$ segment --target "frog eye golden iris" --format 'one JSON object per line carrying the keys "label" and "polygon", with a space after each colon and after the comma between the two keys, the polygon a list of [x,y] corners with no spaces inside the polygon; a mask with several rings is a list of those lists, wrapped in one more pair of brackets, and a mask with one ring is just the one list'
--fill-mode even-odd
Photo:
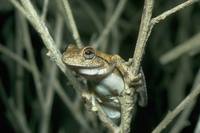
{"label": "frog eye golden iris", "polygon": [[95,50],[94,49],[90,47],[87,47],[83,49],[83,55],[85,58],[86,59],[91,59],[95,57]]}

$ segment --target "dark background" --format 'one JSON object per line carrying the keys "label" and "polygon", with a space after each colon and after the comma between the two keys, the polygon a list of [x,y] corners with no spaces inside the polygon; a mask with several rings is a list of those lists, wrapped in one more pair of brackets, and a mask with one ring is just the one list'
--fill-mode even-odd
{"label": "dark background", "polygon": [[[139,107],[136,116],[132,123],[132,131],[137,133],[140,132],[149,133],[156,127],[165,116],[169,110],[173,110],[190,92],[200,65],[200,56],[199,51],[192,55],[187,54],[165,65],[161,64],[159,60],[163,54],[188,40],[200,31],[200,3],[197,3],[171,16],[162,22],[155,26],[148,42],[145,55],[142,64],[146,78],[148,90],[148,106],[144,108]],[[137,37],[143,5],[143,1],[129,0],[123,12],[114,29],[108,37],[107,46],[104,50],[109,53],[117,53],[127,60],[132,57]],[[10,98],[15,99],[15,87],[17,78],[16,73],[16,69],[17,63],[7,56],[0,52],[0,89],[4,90],[6,95],[1,92],[0,109],[0,130],[6,132],[19,132],[13,126],[11,119],[9,119],[9,113],[6,105],[2,97],[7,96],[6,101]],[[7,0],[0,0],[0,44],[6,47],[15,53],[17,48],[16,40],[17,36],[16,28],[16,10]],[[64,132],[82,132],[79,128],[80,126],[60,99],[58,95],[55,95],[52,108],[50,127],[50,132],[58,132],[59,128],[63,126]],[[100,33],[83,6],[79,0],[74,0],[76,1],[70,2],[76,22],[81,38],[86,45],[92,40],[96,39]],[[25,111],[30,129],[34,132],[38,132],[38,119],[34,120],[34,111],[31,105],[35,101],[37,105],[35,87],[31,73],[25,70],[22,79],[24,82],[24,93]],[[102,26],[105,26],[107,21],[111,17],[105,12],[109,10],[113,11],[118,1],[114,0],[112,2],[104,0],[86,0],[85,2],[91,7],[99,19]],[[32,44],[37,65],[42,73],[44,72],[44,60],[48,60],[48,58],[43,59],[43,55],[47,52],[40,37],[31,25],[29,26]],[[156,0],[153,15],[156,16],[182,2],[184,0]],[[200,108],[199,109],[200,103],[197,98],[197,102],[192,110],[188,120],[188,125],[183,128],[181,133],[193,132],[199,116]],[[62,14],[57,7],[56,2],[50,1],[47,17],[48,27],[51,33],[55,26],[55,15],[58,11]],[[61,51],[62,52],[68,43],[74,43],[73,39],[68,27],[64,23]],[[66,89],[66,94],[67,92],[72,99],[74,94],[72,87],[65,84],[66,80],[67,80],[60,70],[57,77]],[[34,0],[33,3],[40,13],[42,9],[43,2],[39,0]],[[163,132],[170,132],[172,127],[175,126],[176,120],[174,120]],[[25,50],[23,52],[23,58],[27,61],[27,54]],[[107,2],[111,5],[108,9],[106,6]],[[114,33],[118,34],[116,38],[112,37]],[[41,112],[37,111],[36,115]],[[112,50],[114,46],[116,50]]]}

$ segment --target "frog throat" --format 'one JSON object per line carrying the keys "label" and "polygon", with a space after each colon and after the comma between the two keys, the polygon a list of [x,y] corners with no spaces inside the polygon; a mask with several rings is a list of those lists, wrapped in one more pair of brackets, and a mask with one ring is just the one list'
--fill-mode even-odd
{"label": "frog throat", "polygon": [[89,77],[104,76],[108,75],[114,71],[112,70],[114,70],[116,65],[114,64],[112,64],[109,68],[105,67],[93,68],[84,68],[78,69],[78,71],[77,72],[81,75]]}

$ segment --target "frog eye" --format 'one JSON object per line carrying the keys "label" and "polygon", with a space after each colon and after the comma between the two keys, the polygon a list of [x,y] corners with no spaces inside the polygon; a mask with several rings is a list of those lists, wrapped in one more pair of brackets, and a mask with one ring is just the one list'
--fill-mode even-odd
{"label": "frog eye", "polygon": [[91,59],[95,57],[95,50],[91,47],[87,47],[83,49],[83,55],[85,58],[86,59]]}

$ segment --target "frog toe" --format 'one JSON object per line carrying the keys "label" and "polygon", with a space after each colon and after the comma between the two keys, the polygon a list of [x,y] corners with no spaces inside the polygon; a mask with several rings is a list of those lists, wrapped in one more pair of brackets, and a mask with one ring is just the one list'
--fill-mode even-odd
{"label": "frog toe", "polygon": [[129,59],[126,63],[125,61],[125,65],[129,66],[132,65],[133,61],[133,58],[129,58]]}
{"label": "frog toe", "polygon": [[137,87],[142,86],[143,83],[141,79],[140,79],[136,82],[131,82],[129,86],[132,87]]}
{"label": "frog toe", "polygon": [[143,75],[140,73],[138,75],[134,76],[131,80],[131,82],[137,82],[141,80]]}

